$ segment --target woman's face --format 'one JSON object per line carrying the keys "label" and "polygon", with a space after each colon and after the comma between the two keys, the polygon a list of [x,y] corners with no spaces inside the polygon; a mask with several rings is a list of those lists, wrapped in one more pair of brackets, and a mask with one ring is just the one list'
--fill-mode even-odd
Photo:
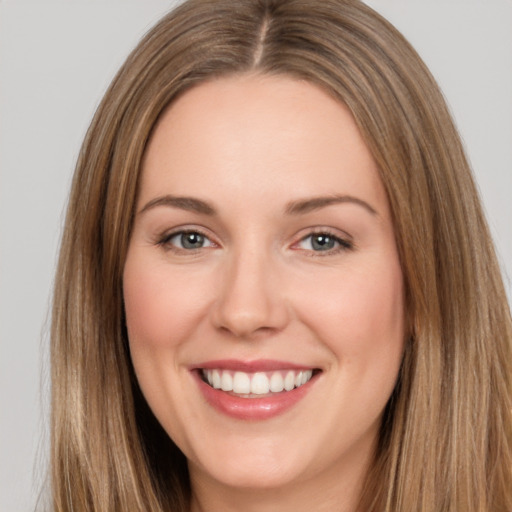
{"label": "woman's face", "polygon": [[402,356],[404,332],[403,282],[388,202],[375,164],[347,108],[310,83],[287,77],[248,76],[221,78],[189,90],[166,111],[153,133],[145,157],[134,226],[124,271],[124,297],[131,354],[139,384],[156,418],[188,458],[192,481],[247,488],[266,488],[339,478],[346,475],[357,481],[369,463],[376,441],[383,410],[394,387]]}

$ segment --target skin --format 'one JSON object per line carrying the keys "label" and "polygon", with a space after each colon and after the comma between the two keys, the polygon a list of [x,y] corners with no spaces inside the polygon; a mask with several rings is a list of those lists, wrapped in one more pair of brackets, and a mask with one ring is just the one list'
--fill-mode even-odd
{"label": "skin", "polygon": [[[146,399],[163,427],[188,458],[193,492],[192,511],[238,511],[242,502],[246,511],[353,511],[374,450],[382,413],[396,382],[404,345],[404,314],[403,281],[388,201],[375,164],[347,108],[314,85],[287,77],[247,75],[223,78],[200,85],[184,94],[164,113],[152,136],[145,156],[135,222],[124,271],[124,296],[131,354],[138,379]],[[302,400],[278,416],[262,421],[247,421],[226,416],[206,402],[189,368],[196,363],[221,359],[277,359],[322,370]],[[168,194],[195,198],[208,203],[216,213],[189,210],[185,205],[158,204],[158,199]],[[353,198],[290,213],[290,203],[333,195]],[[205,235],[203,246],[195,249],[180,248],[181,236],[174,234],[185,228]],[[346,243],[335,242],[324,251],[313,245],[312,233],[326,233]]]}

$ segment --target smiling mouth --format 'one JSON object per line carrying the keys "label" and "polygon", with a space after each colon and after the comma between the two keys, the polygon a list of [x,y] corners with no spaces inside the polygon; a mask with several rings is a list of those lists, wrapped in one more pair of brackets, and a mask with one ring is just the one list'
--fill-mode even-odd
{"label": "smiling mouth", "polygon": [[246,372],[221,369],[201,369],[199,373],[203,381],[211,387],[243,398],[260,398],[264,396],[291,391],[304,385],[321,371],[316,369],[300,370],[281,370],[266,372]]}

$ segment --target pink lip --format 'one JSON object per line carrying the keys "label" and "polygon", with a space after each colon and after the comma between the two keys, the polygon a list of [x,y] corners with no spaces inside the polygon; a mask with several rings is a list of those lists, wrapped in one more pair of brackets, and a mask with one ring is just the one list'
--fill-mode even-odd
{"label": "pink lip", "polygon": [[269,360],[264,359],[249,361],[245,361],[230,359],[226,359],[224,360],[216,360],[200,363],[191,367],[194,369],[223,369],[235,371],[241,371],[250,373],[255,372],[275,371],[287,369],[298,370],[304,370],[311,369],[311,366],[298,365],[287,361]]}
{"label": "pink lip", "polygon": [[192,372],[200,390],[207,402],[218,411],[235,419],[244,420],[260,421],[269,419],[279,415],[290,409],[305,397],[317,380],[315,374],[310,381],[303,385],[290,391],[267,395],[260,398],[244,398],[215,389],[203,381],[201,377],[200,369],[225,369],[235,371],[255,372],[260,371],[273,371],[285,369],[311,369],[311,367],[298,365],[283,361],[261,360],[246,362],[234,360],[217,360],[195,365]]}

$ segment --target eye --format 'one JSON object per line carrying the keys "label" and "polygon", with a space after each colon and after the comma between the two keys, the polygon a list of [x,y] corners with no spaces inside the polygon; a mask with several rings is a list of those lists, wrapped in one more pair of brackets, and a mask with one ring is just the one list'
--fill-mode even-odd
{"label": "eye", "polygon": [[352,243],[328,232],[316,232],[318,233],[313,233],[301,239],[297,245],[298,248],[309,251],[320,252],[336,252],[343,250],[352,249],[353,247]]}
{"label": "eye", "polygon": [[190,251],[214,246],[214,243],[205,235],[197,231],[183,231],[171,233],[163,238],[158,244],[181,250]]}

